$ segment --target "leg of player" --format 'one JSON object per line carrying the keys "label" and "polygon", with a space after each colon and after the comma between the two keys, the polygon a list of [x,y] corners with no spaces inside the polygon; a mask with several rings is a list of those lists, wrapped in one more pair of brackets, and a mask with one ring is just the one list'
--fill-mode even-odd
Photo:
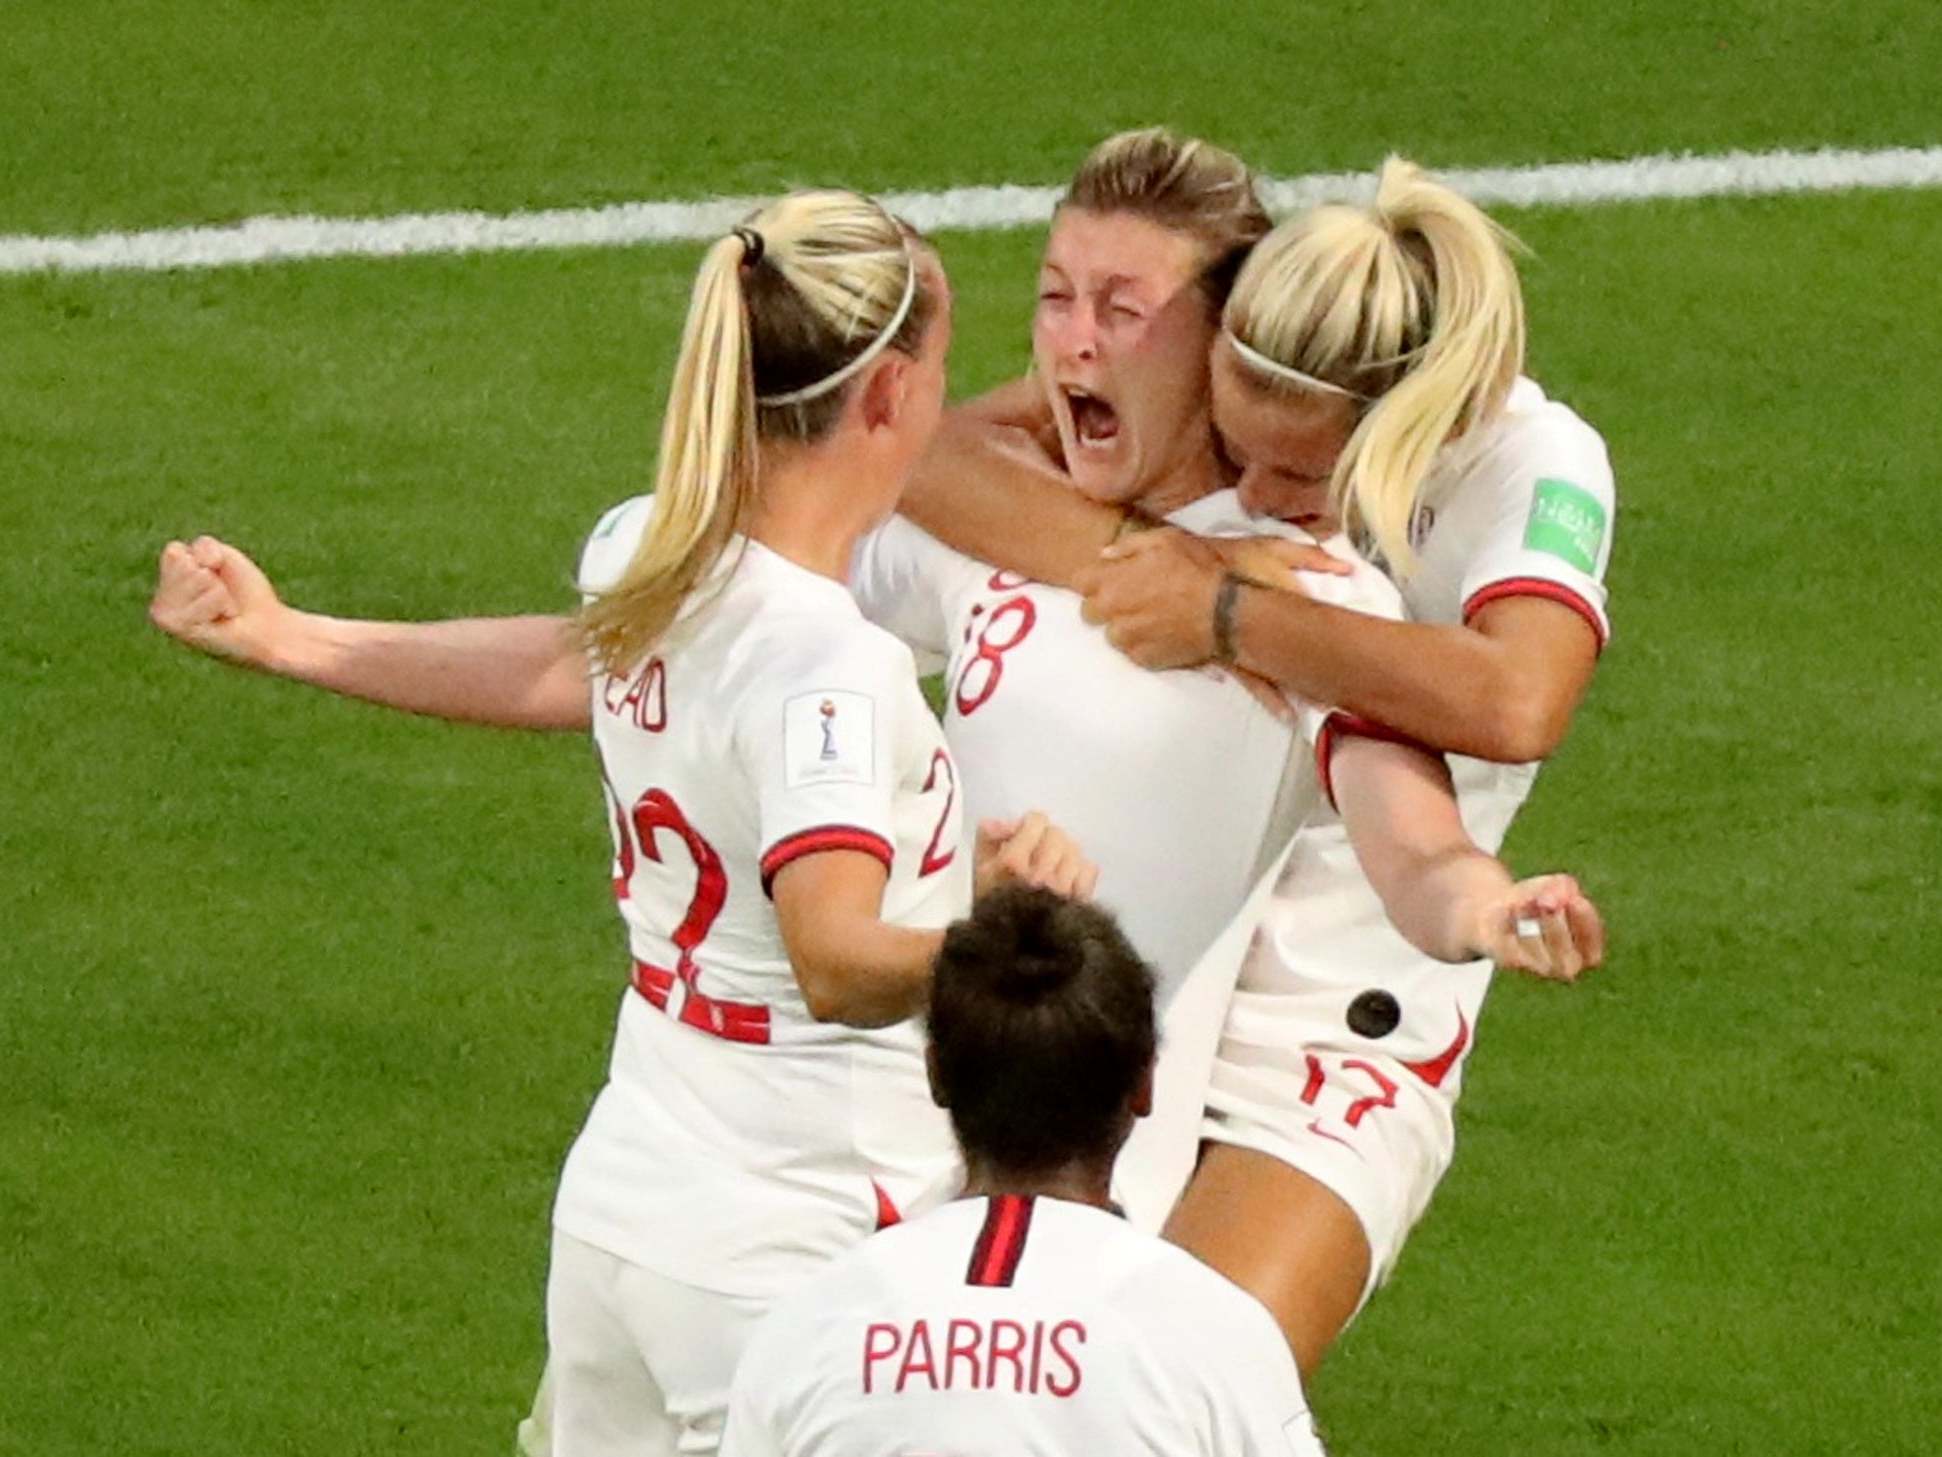
{"label": "leg of player", "polygon": [[679,1450],[677,1426],[668,1414],[665,1396],[643,1359],[620,1288],[631,1268],[615,1256],[555,1230],[547,1286],[548,1366],[535,1402],[534,1418],[543,1418],[544,1430],[522,1428],[521,1443],[545,1443],[538,1450],[561,1457],[671,1457]]}
{"label": "leg of player", "polygon": [[553,1450],[553,1389],[552,1370],[550,1360],[541,1373],[529,1414],[518,1425],[516,1432],[516,1452],[519,1457],[551,1457]]}
{"label": "leg of player", "polygon": [[1330,1345],[1354,1315],[1366,1291],[1372,1253],[1361,1223],[1347,1204],[1319,1181],[1268,1155],[1232,1145],[1207,1144],[1196,1173],[1166,1226],[1165,1236],[1259,1299],[1275,1317],[1292,1349],[1304,1381],[1310,1379]]}

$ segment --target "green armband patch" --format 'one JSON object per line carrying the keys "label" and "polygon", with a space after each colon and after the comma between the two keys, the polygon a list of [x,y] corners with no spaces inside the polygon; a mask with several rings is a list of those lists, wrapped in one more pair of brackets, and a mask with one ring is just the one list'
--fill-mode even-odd
{"label": "green armband patch", "polygon": [[1593,574],[1607,525],[1606,510],[1595,496],[1575,484],[1559,479],[1540,478],[1535,484],[1532,505],[1523,540],[1523,548],[1550,554],[1586,573]]}

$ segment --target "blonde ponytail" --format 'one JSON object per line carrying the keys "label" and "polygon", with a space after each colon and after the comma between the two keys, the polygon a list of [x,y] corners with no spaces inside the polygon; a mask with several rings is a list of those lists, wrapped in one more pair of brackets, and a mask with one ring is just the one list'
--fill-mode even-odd
{"label": "blonde ponytail", "polygon": [[597,668],[627,672],[668,632],[691,593],[713,572],[733,538],[747,527],[759,487],[759,441],[816,441],[833,426],[862,367],[884,347],[916,354],[935,305],[921,275],[915,236],[868,198],[845,192],[794,193],[759,211],[705,254],[696,277],[664,414],[650,521],[619,582],[583,607],[579,622],[583,643]]}
{"label": "blonde ponytail", "polygon": [[1333,470],[1332,491],[1346,527],[1374,543],[1393,569],[1406,573],[1414,563],[1409,530],[1434,458],[1446,442],[1495,418],[1524,364],[1525,328],[1521,291],[1510,252],[1517,242],[1472,203],[1401,158],[1383,164],[1373,207],[1323,206],[1283,224],[1257,247],[1236,284],[1224,322],[1252,376],[1270,390],[1316,389],[1348,395],[1361,405],[1360,417]]}
{"label": "blonde ponytail", "polygon": [[694,285],[664,414],[654,488],[655,504],[646,532],[618,585],[589,604],[580,619],[584,640],[595,664],[618,673],[638,662],[669,627],[687,595],[717,563],[731,535],[746,520],[755,478],[755,399],[749,357],[749,325],[740,277],[744,245],[733,236],[717,241],[705,255]]}

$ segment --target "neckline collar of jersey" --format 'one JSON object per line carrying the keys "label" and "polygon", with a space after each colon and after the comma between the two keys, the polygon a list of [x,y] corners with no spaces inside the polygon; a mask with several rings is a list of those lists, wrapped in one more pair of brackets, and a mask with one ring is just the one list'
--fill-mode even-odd
{"label": "neckline collar of jersey", "polygon": [[985,1191],[959,1196],[965,1203],[981,1201],[988,1203],[995,1198],[1004,1197],[1030,1198],[1042,1202],[1056,1203],[1066,1207],[1091,1211],[1126,1222],[1128,1217],[1123,1207],[1116,1200],[1104,1206],[1089,1201],[1072,1199],[1057,1195],[1037,1192],[1029,1193],[1009,1189],[992,1192]]}

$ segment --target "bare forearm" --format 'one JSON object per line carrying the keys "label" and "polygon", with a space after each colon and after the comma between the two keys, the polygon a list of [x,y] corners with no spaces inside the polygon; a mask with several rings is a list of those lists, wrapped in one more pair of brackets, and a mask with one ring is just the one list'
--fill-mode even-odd
{"label": "bare forearm", "polygon": [[1556,741],[1538,711],[1549,697],[1548,685],[1537,672],[1525,672],[1507,646],[1466,627],[1395,621],[1320,603],[1297,594],[1251,588],[1241,591],[1236,607],[1234,639],[1238,664],[1315,703],[1332,705],[1385,725],[1437,749],[1504,762],[1522,762],[1543,757]]}
{"label": "bare forearm", "polygon": [[1497,859],[1472,846],[1424,859],[1389,885],[1383,895],[1384,906],[1393,924],[1410,942],[1431,957],[1444,962],[1463,962],[1482,954],[1480,932],[1484,909],[1514,884],[1511,874]]}
{"label": "bare forearm", "polygon": [[1123,517],[1117,508],[1091,500],[1074,489],[1057,470],[1037,457],[1023,433],[960,416],[942,426],[906,486],[899,508],[905,516],[958,551],[1042,582],[1070,587],[1078,573],[1093,563],[1118,532]]}
{"label": "bare forearm", "polygon": [[1396,929],[1423,953],[1445,962],[1474,959],[1482,942],[1481,924],[1488,904],[1513,884],[1507,869],[1473,843],[1461,817],[1448,769],[1443,759],[1410,745],[1352,735],[1333,747],[1330,773],[1339,809],[1359,863]]}
{"label": "bare forearm", "polygon": [[942,943],[942,933],[894,926],[867,915],[827,916],[821,917],[805,945],[790,941],[790,957],[812,1014],[819,1020],[859,1027],[884,1027],[918,1014],[928,1002],[933,962]]}
{"label": "bare forearm", "polygon": [[340,619],[292,611],[260,666],[269,672],[393,708],[453,720],[530,729],[584,729],[590,720],[586,659],[573,639],[570,619],[554,616],[467,619],[428,623],[394,623]]}

